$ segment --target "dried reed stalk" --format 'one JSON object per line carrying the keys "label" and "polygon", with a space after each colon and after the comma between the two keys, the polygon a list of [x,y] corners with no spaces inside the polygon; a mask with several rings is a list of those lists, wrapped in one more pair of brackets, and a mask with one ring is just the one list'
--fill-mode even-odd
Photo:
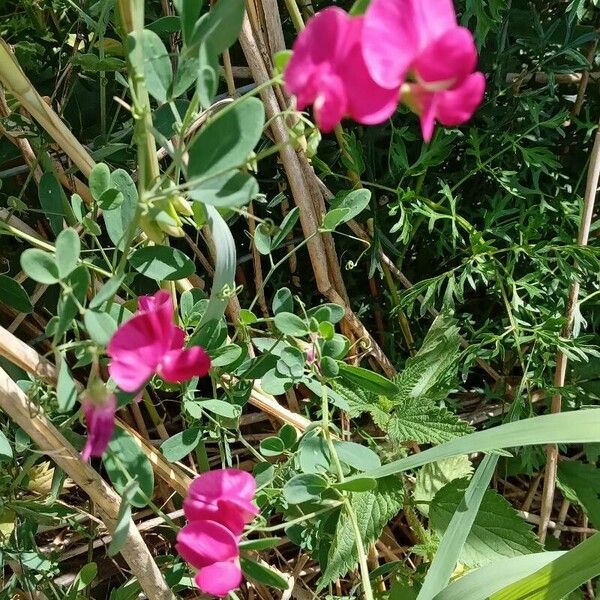
{"label": "dried reed stalk", "polygon": [[[90,465],[80,460],[79,454],[46,416],[39,407],[33,407],[25,394],[0,367],[0,406],[14,422],[24,430],[39,448],[53,460],[93,501],[103,522],[111,533],[115,532],[121,498],[99,475]],[[175,596],[166,582],[134,523],[130,518],[125,541],[120,552],[149,600],[175,600]]]}

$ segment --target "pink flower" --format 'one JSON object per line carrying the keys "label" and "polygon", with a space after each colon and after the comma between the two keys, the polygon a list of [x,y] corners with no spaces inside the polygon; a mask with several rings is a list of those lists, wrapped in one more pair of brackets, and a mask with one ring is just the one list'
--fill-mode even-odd
{"label": "pink flower", "polygon": [[203,592],[217,596],[222,597],[239,586],[242,580],[242,574],[239,561],[239,539],[225,526],[214,521],[205,520],[190,522],[180,530],[177,536],[176,550],[185,561],[198,570],[194,581]]}
{"label": "pink flower", "polygon": [[236,469],[223,469],[204,473],[195,479],[190,486],[187,497],[184,501],[184,510],[186,518],[191,521],[206,520],[215,521],[225,526],[235,535],[240,535],[245,527],[258,513],[258,509],[252,501],[256,490],[256,484],[254,478],[249,473]]}
{"label": "pink flower", "polygon": [[296,96],[298,109],[302,110],[310,104],[314,105],[315,119],[320,129],[325,132],[331,131],[346,115],[358,122],[367,125],[381,123],[391,116],[397,107],[399,98],[398,86],[394,89],[377,84],[369,74],[364,61],[361,49],[361,40],[364,18],[350,16],[340,8],[330,7],[319,13],[308,22],[306,27],[298,36],[293,47],[293,54],[285,72],[285,85],[288,92]]}
{"label": "pink flower", "polygon": [[[481,102],[485,87],[485,79],[482,73],[475,72],[477,53],[472,34],[465,28],[458,26],[451,0],[372,0],[366,13],[362,36],[362,47],[364,59],[371,76],[378,85],[394,90],[402,86],[402,99],[409,107],[420,115],[423,137],[427,142],[431,139],[436,120],[447,126],[455,126],[467,121]],[[409,83],[405,83],[408,76],[412,79]]]}
{"label": "pink flower", "polygon": [[81,453],[82,460],[87,461],[92,457],[101,457],[112,437],[115,425],[116,399],[113,393],[106,397],[105,402],[101,403],[98,399],[93,400],[89,397],[85,398],[82,403],[87,430],[87,439],[84,447]]}
{"label": "pink flower", "polygon": [[108,368],[111,376],[122,390],[128,392],[135,392],[142,388],[153,375],[157,374],[169,383],[177,383],[208,374],[210,367],[210,359],[204,349],[198,346],[184,348],[185,332],[173,323],[173,300],[168,292],[160,290],[153,296],[140,296],[139,307],[135,315],[115,332],[107,348],[111,361]]}
{"label": "pink flower", "polygon": [[252,501],[256,490],[256,482],[250,474],[236,469],[223,469],[203,473],[192,482],[184,503],[184,513],[189,522],[178,532],[176,550],[182,558],[198,571],[194,581],[203,592],[222,597],[239,586],[242,580],[242,575],[239,558],[239,541],[245,525],[251,521],[258,513],[258,509]]}

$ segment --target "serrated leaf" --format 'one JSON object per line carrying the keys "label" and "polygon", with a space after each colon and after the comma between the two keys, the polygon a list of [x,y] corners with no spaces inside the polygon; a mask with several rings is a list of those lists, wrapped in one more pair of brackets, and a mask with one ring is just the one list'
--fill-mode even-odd
{"label": "serrated leaf", "polygon": [[581,505],[595,527],[600,527],[600,470],[594,465],[577,461],[561,461],[558,466],[557,481],[558,486],[567,499]]}
{"label": "serrated leaf", "polygon": [[[398,512],[403,504],[403,490],[401,481],[395,476],[379,479],[377,489],[370,491],[349,494],[349,501],[356,516],[364,545],[367,546],[379,538],[384,527]],[[333,540],[329,550],[326,565],[322,565],[323,573],[319,583],[319,589],[323,589],[327,584],[343,576],[355,567],[358,559],[354,531],[350,520],[346,514],[342,511],[339,518]]]}
{"label": "serrated leaf", "polygon": [[408,441],[414,441],[420,444],[430,443],[439,444],[460,436],[470,434],[474,428],[446,409],[435,406],[426,402],[406,398],[406,399],[398,403],[392,415],[384,428],[392,440],[397,443]]}
{"label": "serrated leaf", "polygon": [[426,516],[429,514],[429,504],[440,489],[452,481],[469,476],[472,472],[472,465],[467,455],[461,455],[424,465],[417,473],[413,495],[413,499],[418,510]]}
{"label": "serrated leaf", "polygon": [[[540,551],[541,547],[531,528],[505,499],[493,490],[486,490],[477,515],[459,558],[459,562],[472,567],[484,565],[502,557],[511,557]],[[468,484],[467,479],[457,479],[443,487],[435,496],[430,506],[430,527],[441,535],[446,529],[464,494]]]}

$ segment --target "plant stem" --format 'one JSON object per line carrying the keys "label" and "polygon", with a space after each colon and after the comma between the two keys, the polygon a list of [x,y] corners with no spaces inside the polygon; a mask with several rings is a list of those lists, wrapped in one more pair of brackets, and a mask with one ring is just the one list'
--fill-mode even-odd
{"label": "plant stem", "polygon": [[367,556],[363,542],[361,533],[356,515],[348,499],[346,499],[345,505],[345,509],[350,519],[354,532],[362,583],[364,596],[365,600],[374,600],[374,597],[370,579],[369,569],[367,561]]}

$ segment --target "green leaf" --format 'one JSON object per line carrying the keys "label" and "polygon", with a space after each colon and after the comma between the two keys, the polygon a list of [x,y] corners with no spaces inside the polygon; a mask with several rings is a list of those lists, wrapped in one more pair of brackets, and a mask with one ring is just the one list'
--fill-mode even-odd
{"label": "green leaf", "polygon": [[280,354],[281,358],[277,361],[276,368],[280,374],[293,379],[298,379],[304,375],[305,356],[298,348],[292,347],[285,347]]}
{"label": "green leaf", "polygon": [[595,527],[600,527],[600,470],[594,465],[577,461],[561,461],[558,466],[557,481],[559,487],[565,497],[570,501],[581,505]]}
{"label": "green leaf", "polygon": [[97,309],[106,302],[112,299],[119,289],[124,280],[124,275],[115,275],[105,283],[90,302],[88,306],[92,309]]}
{"label": "green leaf", "polygon": [[219,207],[237,207],[246,204],[258,194],[259,188],[256,179],[251,175],[247,173],[234,170],[221,175],[212,176],[208,179],[196,184],[190,194],[191,197],[206,204]]}
{"label": "green leaf", "polygon": [[107,550],[107,554],[111,557],[120,552],[126,542],[130,527],[132,526],[131,515],[132,517],[131,504],[132,500],[139,491],[139,487],[136,481],[131,481],[122,493],[122,496],[116,521],[117,521],[115,528],[112,534],[112,538]]}
{"label": "green leaf", "polygon": [[123,203],[118,207],[104,212],[103,216],[107,232],[112,242],[121,250],[123,251],[128,229],[135,218],[138,202],[138,195],[136,185],[129,174],[124,169],[118,169],[111,173],[110,180],[110,187],[119,191],[123,196]]}
{"label": "green leaf", "polygon": [[276,315],[283,312],[291,313],[293,310],[293,299],[291,291],[286,287],[278,288],[274,295],[272,305],[273,314]]}
{"label": "green leaf", "polygon": [[[504,498],[492,490],[486,490],[478,512],[458,560],[468,566],[478,566],[494,561],[501,557],[508,557],[540,551],[540,545],[530,527]],[[440,534],[445,532],[463,497],[469,483],[464,479],[457,479],[443,487],[435,496],[430,506],[430,527]]]}
{"label": "green leaf", "polygon": [[11,460],[13,456],[13,452],[10,444],[6,436],[0,430],[0,462],[7,460]]}
{"label": "green leaf", "polygon": [[271,549],[276,547],[282,543],[282,538],[271,537],[269,538],[264,538],[248,540],[240,541],[239,546],[240,550],[248,551],[249,550],[260,550]]}
{"label": "green leaf", "polygon": [[193,33],[193,37],[192,44],[201,40],[210,40],[210,43],[216,55],[220,55],[235,43],[241,30],[245,9],[244,0],[226,0],[221,3],[214,4],[209,13],[201,18]]}
{"label": "green leaf", "polygon": [[222,318],[229,299],[222,293],[225,288],[235,289],[236,253],[235,243],[231,232],[224,219],[214,207],[206,206],[208,226],[213,238],[215,249],[215,269],[209,302],[200,322],[200,326],[212,321]]}
{"label": "green leaf", "polygon": [[431,462],[457,455],[478,452],[489,452],[505,448],[536,445],[570,443],[578,444],[596,442],[600,428],[600,409],[585,409],[576,411],[545,415],[508,423],[461,437],[414,455],[384,465],[365,474],[370,477],[378,478],[384,477],[418,467]]}
{"label": "green leaf", "polygon": [[[228,171],[243,166],[261,137],[264,124],[264,108],[262,102],[256,98],[251,97],[234,103],[216,115],[200,132],[190,146],[188,172],[189,180],[202,177],[206,180],[210,177],[221,176]],[[193,188],[190,192],[191,197],[196,198]],[[198,199],[202,200],[201,194]]]}
{"label": "green leaf", "polygon": [[311,317],[313,317],[320,323],[327,322],[335,324],[343,319],[345,312],[343,307],[337,304],[330,303],[326,303],[311,309],[306,313]]}
{"label": "green leaf", "polygon": [[262,584],[282,590],[288,590],[288,580],[277,570],[273,567],[255,561],[245,556],[240,556],[240,563],[243,573],[250,579]]}
{"label": "green leaf", "polygon": [[287,237],[292,231],[299,218],[299,207],[294,207],[285,217],[280,226],[271,243],[271,250],[275,250],[277,248],[285,241]]}
{"label": "green leaf", "polygon": [[20,259],[21,267],[30,278],[40,283],[51,285],[57,283],[60,278],[58,267],[52,255],[36,248],[30,248],[23,252]]}
{"label": "green leaf", "polygon": [[110,443],[103,457],[103,464],[110,479],[118,493],[123,494],[132,480],[137,482],[140,490],[134,494],[130,501],[133,506],[140,508],[147,505],[147,500],[152,498],[154,486],[154,476],[151,463],[142,450],[140,446],[132,436],[121,428],[117,428]]}
{"label": "green leaf", "polygon": [[91,339],[96,343],[100,345],[107,345],[117,328],[117,324],[113,317],[107,313],[87,310],[84,315],[84,323],[87,331]]}
{"label": "green leaf", "polygon": [[534,573],[514,583],[490,596],[490,600],[520,600],[524,598],[528,600],[561,600],[571,592],[579,587],[587,581],[591,580],[600,574],[600,533],[597,533],[568,552],[563,554]]}
{"label": "green leaf", "polygon": [[108,210],[113,210],[119,208],[122,204],[124,200],[124,197],[122,193],[116,189],[110,188],[105,191],[98,200],[98,204],[99,208],[105,211]]}
{"label": "green leaf", "polygon": [[285,446],[283,441],[278,437],[274,436],[270,436],[260,441],[260,451],[263,456],[268,457],[273,457],[281,455],[285,450]]}
{"label": "green leaf", "polygon": [[194,427],[178,433],[165,440],[161,445],[161,452],[169,462],[174,462],[179,461],[189,454],[195,449],[202,438],[203,434],[201,427]]}
{"label": "green leaf", "polygon": [[237,361],[242,355],[244,351],[240,346],[233,344],[229,344],[212,353],[211,362],[212,367],[226,367]]}
{"label": "green leaf", "polygon": [[103,163],[98,163],[93,168],[89,176],[89,185],[90,191],[94,200],[99,201],[105,191],[107,191],[111,186],[111,175],[109,167]]}
{"label": "green leaf", "polygon": [[427,517],[429,513],[429,504],[435,495],[442,487],[454,480],[470,476],[472,472],[472,465],[467,455],[461,455],[424,465],[417,473],[413,495],[413,499],[416,506],[419,511]]}
{"label": "green leaf", "polygon": [[[396,476],[379,480],[377,489],[360,493],[349,493],[349,501],[357,519],[363,542],[366,547],[379,538],[384,527],[398,512],[403,506],[403,490],[401,481]],[[343,576],[356,566],[358,555],[356,548],[355,536],[351,521],[342,510],[339,517],[333,540],[331,544],[326,562],[322,567],[323,571],[319,584],[319,589],[323,589],[327,584]]]}
{"label": "green leaf", "polygon": [[405,398],[400,401],[395,400],[396,404],[395,409],[387,422],[383,427],[394,442],[399,443],[411,440],[420,444],[431,443],[439,444],[470,433],[474,430],[470,425],[448,410],[433,405],[426,401],[421,401],[409,398]]}
{"label": "green leaf", "polygon": [[417,600],[428,600],[440,591],[446,587],[455,569],[456,564],[478,515],[483,498],[493,475],[498,461],[498,455],[488,455],[483,459],[465,492],[445,531],[419,593]]}
{"label": "green leaf", "polygon": [[379,374],[360,367],[351,366],[344,363],[339,363],[339,371],[341,379],[351,386],[359,386],[368,391],[383,395],[396,393],[397,389],[395,384],[385,377]]}
{"label": "green leaf", "polygon": [[329,486],[328,481],[322,476],[317,474],[308,473],[297,475],[293,477],[284,485],[283,494],[286,501],[291,505],[300,504],[305,502],[318,500],[320,496]]}
{"label": "green leaf", "polygon": [[170,246],[147,246],[138,249],[132,254],[129,260],[131,266],[144,276],[157,281],[161,281],[165,280],[172,281],[188,277],[195,272],[195,267],[193,262],[181,251]]}
{"label": "green leaf", "polygon": [[307,325],[300,317],[292,313],[280,312],[274,316],[274,325],[283,334],[292,336],[301,337],[307,335],[309,332]]}
{"label": "green leaf", "polygon": [[219,68],[218,55],[213,49],[210,40],[205,40],[199,45],[198,64],[198,73],[196,89],[200,104],[205,108],[210,107],[218,90],[219,76]]}
{"label": "green leaf", "polygon": [[96,562],[90,562],[83,566],[80,570],[75,579],[69,588],[69,592],[77,593],[82,591],[92,583],[96,577],[98,572],[98,568]]}
{"label": "green leaf", "polygon": [[59,234],[63,227],[63,221],[66,215],[64,203],[67,201],[60,183],[53,172],[47,172],[42,175],[38,185],[38,192],[40,204],[43,212],[47,217],[51,228],[54,234]]}
{"label": "green leaf", "polygon": [[355,479],[346,481],[334,484],[334,488],[338,490],[344,491],[357,492],[364,492],[372,490],[377,488],[377,480],[370,478],[363,478],[359,479]]}
{"label": "green leaf", "polygon": [[305,473],[313,474],[316,473],[325,473],[329,471],[330,465],[330,457],[329,450],[325,441],[322,437],[317,435],[313,432],[304,435],[299,444],[298,453],[298,459],[301,470]]}
{"label": "green leaf", "polygon": [[57,309],[58,316],[59,318],[55,333],[58,338],[62,337],[67,330],[72,326],[73,319],[80,313],[78,303],[84,307],[88,289],[90,282],[89,272],[85,266],[81,265],[74,270],[64,281],[72,293],[68,294],[64,290],[61,294]]}
{"label": "green leaf", "polygon": [[77,397],[77,388],[74,380],[71,374],[65,359],[63,357],[60,362],[60,366],[57,384],[57,400],[59,412],[63,413],[70,412],[75,405]]}
{"label": "green leaf", "polygon": [[298,439],[298,432],[295,427],[289,424],[284,424],[281,428],[278,433],[278,437],[283,441],[285,449],[291,449],[296,443]]}
{"label": "green leaf", "polygon": [[339,458],[342,462],[351,467],[360,471],[365,471],[379,467],[381,463],[379,456],[372,450],[366,446],[354,442],[344,441],[335,441],[334,445]]}
{"label": "green leaf", "polygon": [[369,204],[371,199],[371,191],[365,188],[359,188],[348,193],[340,200],[337,198],[332,201],[331,207],[336,210],[343,209],[349,212],[345,214],[343,222],[356,218]]}
{"label": "green leaf", "polygon": [[435,600],[487,600],[493,594],[506,586],[519,580],[533,573],[565,553],[566,552],[542,552],[506,559],[502,559],[490,564],[472,571],[458,578],[435,596]]}
{"label": "green leaf", "polygon": [[67,228],[60,232],[56,239],[55,250],[55,259],[61,280],[68,276],[76,268],[79,257],[81,245],[79,236],[75,230],[71,228]]}
{"label": "green leaf", "polygon": [[335,230],[337,226],[347,221],[350,217],[350,210],[346,208],[338,208],[336,209],[332,209],[326,213],[323,219],[322,225],[322,229],[331,231]]}
{"label": "green leaf", "polygon": [[[151,96],[162,103],[167,101],[173,77],[172,67],[168,52],[159,36],[147,28],[133,33],[128,37],[128,45],[131,63],[138,67],[142,67],[145,79],[146,88]],[[139,66],[140,56],[144,63]]]}
{"label": "green leaf", "polygon": [[182,29],[184,40],[186,45],[190,44],[194,28],[198,19],[203,4],[203,0],[175,0],[174,4],[181,18]]}
{"label": "green leaf", "polygon": [[0,302],[5,304],[20,312],[28,314],[32,312],[33,307],[27,292],[19,282],[12,278],[4,275],[0,275]]}

